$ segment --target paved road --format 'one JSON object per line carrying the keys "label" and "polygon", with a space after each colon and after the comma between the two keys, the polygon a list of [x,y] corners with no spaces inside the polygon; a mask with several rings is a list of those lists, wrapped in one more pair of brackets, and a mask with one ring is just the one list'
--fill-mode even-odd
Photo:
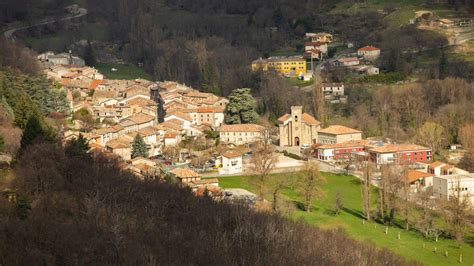
{"label": "paved road", "polygon": [[5,38],[14,40],[14,33],[19,30],[22,30],[34,27],[50,24],[54,23],[58,21],[64,21],[71,20],[77,18],[83,17],[84,16],[88,13],[87,9],[83,8],[79,8],[79,12],[76,14],[71,15],[58,19],[47,19],[41,22],[37,23],[33,25],[17,27],[6,31],[4,33]]}

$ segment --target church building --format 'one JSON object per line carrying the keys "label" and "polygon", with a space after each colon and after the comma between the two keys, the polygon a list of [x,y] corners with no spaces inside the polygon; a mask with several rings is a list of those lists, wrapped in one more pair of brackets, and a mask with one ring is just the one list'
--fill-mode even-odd
{"label": "church building", "polygon": [[302,106],[291,106],[291,114],[286,114],[282,116],[278,119],[279,127],[280,142],[280,146],[296,146],[316,144],[318,141],[318,130],[320,130],[320,122],[316,120],[313,116],[303,112]]}

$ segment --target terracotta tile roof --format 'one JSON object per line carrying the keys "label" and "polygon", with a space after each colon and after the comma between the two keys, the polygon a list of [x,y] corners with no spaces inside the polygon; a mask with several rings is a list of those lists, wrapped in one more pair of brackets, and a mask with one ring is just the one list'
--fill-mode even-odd
{"label": "terracotta tile roof", "polygon": [[92,81],[89,86],[89,89],[95,89],[100,85],[106,82],[103,80],[92,80]]}
{"label": "terracotta tile roof", "polygon": [[166,133],[164,136],[165,140],[167,138],[177,138],[175,137],[179,134],[175,133]]}
{"label": "terracotta tile roof", "polygon": [[369,45],[364,47],[363,47],[357,50],[360,51],[376,51],[380,50],[379,48]]}
{"label": "terracotta tile roof", "polygon": [[447,164],[443,166],[440,168],[444,171],[446,171],[456,168],[452,165]]}
{"label": "terracotta tile roof", "polygon": [[115,132],[115,130],[111,127],[106,127],[104,128],[100,128],[95,130],[94,133],[98,135],[102,135]]}
{"label": "terracotta tile roof", "polygon": [[434,162],[430,164],[429,163],[429,167],[434,168],[432,169],[445,165],[445,163],[439,161],[435,161],[437,162]]}
{"label": "terracotta tile roof", "polygon": [[156,117],[147,114],[141,113],[137,114],[124,119],[129,120],[135,123],[136,124],[141,124],[149,122],[154,120],[155,118]]}
{"label": "terracotta tile roof", "polygon": [[408,170],[407,173],[406,177],[409,182],[412,183],[420,179],[427,178],[427,177],[431,177],[434,175],[427,173],[415,170]]}
{"label": "terracotta tile roof", "polygon": [[285,114],[280,117],[278,119],[279,122],[283,123],[292,117],[291,116],[290,114]]}
{"label": "terracotta tile roof", "polygon": [[169,113],[164,117],[167,118],[174,115],[175,116],[184,120],[188,121],[192,121],[192,120],[189,114],[187,114],[179,112],[171,112],[173,113]]}
{"label": "terracotta tile roof", "polygon": [[223,125],[217,130],[220,132],[260,132],[265,130],[265,127],[255,124],[234,124],[230,125]]}
{"label": "terracotta tile roof", "polygon": [[409,151],[428,150],[429,150],[429,148],[414,144],[386,144],[386,145],[379,147],[372,148],[370,151],[381,153],[401,152]]}
{"label": "terracotta tile roof", "polygon": [[178,131],[182,130],[182,127],[176,124],[169,122],[163,122],[159,124],[154,127],[158,129],[158,130],[162,129],[163,130],[168,130],[170,129]]}
{"label": "terracotta tile roof", "polygon": [[227,151],[223,153],[222,156],[228,158],[234,158],[241,157],[242,155],[242,154],[235,151]]}
{"label": "terracotta tile roof", "polygon": [[312,116],[306,113],[303,113],[302,116],[302,121],[310,125],[320,125],[320,122],[318,121]]}
{"label": "terracotta tile roof", "polygon": [[107,142],[106,146],[111,148],[114,149],[119,149],[130,148],[131,146],[132,140],[123,136],[115,139],[113,139]]}
{"label": "terracotta tile roof", "polygon": [[335,135],[350,134],[361,133],[361,131],[347,127],[340,125],[333,125],[323,129],[319,130],[320,133],[331,134]]}
{"label": "terracotta tile roof", "polygon": [[180,178],[199,177],[199,176],[196,172],[191,169],[186,167],[181,167],[183,168],[176,168],[170,171],[172,173],[177,177]]}
{"label": "terracotta tile roof", "polygon": [[139,97],[128,100],[126,98],[125,100],[128,105],[133,105],[144,106],[148,105],[149,106],[155,106],[157,105],[153,100],[140,97]]}
{"label": "terracotta tile roof", "polygon": [[321,145],[316,148],[321,149],[330,149],[345,148],[358,147],[362,147],[369,146],[370,141],[368,140],[351,140],[346,142],[331,144],[327,144]]}
{"label": "terracotta tile roof", "polygon": [[165,122],[167,122],[171,123],[181,126],[185,123],[183,121],[175,118],[171,119],[170,119]]}
{"label": "terracotta tile roof", "polygon": [[212,107],[200,107],[202,108],[197,108],[196,112],[199,113],[215,113],[216,111],[216,109]]}
{"label": "terracotta tile roof", "polygon": [[139,130],[138,133],[142,136],[150,136],[156,134],[156,132],[155,128],[154,128],[150,126],[148,127],[146,127]]}

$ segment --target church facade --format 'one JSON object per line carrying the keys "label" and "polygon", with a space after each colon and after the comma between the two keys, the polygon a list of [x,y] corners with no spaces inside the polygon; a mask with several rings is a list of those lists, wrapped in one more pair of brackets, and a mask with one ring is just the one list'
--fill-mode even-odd
{"label": "church facade", "polygon": [[310,145],[318,143],[318,132],[320,128],[321,123],[312,116],[308,114],[303,112],[302,106],[291,106],[291,114],[286,114],[282,116],[278,119],[279,127],[280,142],[280,146],[294,146],[296,147],[304,145]]}

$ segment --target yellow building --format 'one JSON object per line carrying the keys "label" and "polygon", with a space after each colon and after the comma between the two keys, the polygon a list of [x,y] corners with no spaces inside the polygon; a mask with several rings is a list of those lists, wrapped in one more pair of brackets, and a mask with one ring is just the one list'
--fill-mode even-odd
{"label": "yellow building", "polygon": [[286,75],[292,75],[297,76],[306,74],[306,60],[300,57],[287,57],[283,58],[277,57],[272,58],[264,59],[259,59],[252,62],[252,71],[256,71],[260,69],[264,71],[273,70],[281,74]]}

